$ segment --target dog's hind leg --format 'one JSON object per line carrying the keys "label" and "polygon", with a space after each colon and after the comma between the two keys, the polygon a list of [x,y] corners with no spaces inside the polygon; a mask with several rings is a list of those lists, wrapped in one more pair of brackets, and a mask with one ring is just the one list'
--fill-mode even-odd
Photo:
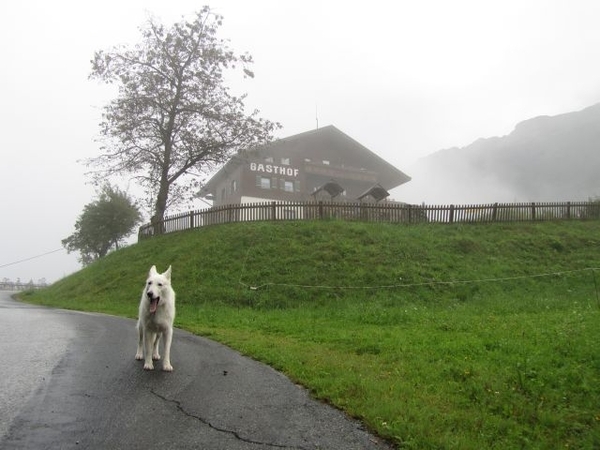
{"label": "dog's hind leg", "polygon": [[135,357],[136,360],[141,360],[144,358],[143,353],[143,331],[141,325],[138,320],[136,327],[138,330],[139,337],[138,342],[137,351]]}
{"label": "dog's hind leg", "polygon": [[170,362],[170,349],[172,341],[173,330],[169,326],[164,332],[164,350],[163,371],[173,371],[173,368]]}

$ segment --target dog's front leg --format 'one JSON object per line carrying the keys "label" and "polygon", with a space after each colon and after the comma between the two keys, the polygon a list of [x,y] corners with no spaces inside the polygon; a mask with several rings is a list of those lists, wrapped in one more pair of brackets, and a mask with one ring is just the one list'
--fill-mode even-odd
{"label": "dog's front leg", "polygon": [[137,326],[139,336],[137,350],[135,357],[136,360],[140,360],[144,359],[143,352],[143,332],[141,324],[140,325],[139,320]]}
{"label": "dog's front leg", "polygon": [[143,338],[144,342],[144,370],[153,370],[154,368],[152,359],[153,345],[156,338],[156,334],[145,330]]}
{"label": "dog's front leg", "polygon": [[155,362],[161,359],[159,352],[159,342],[161,337],[161,333],[157,333],[155,336],[153,348],[152,358]]}
{"label": "dog's front leg", "polygon": [[173,368],[170,362],[170,347],[171,347],[173,331],[171,327],[167,327],[163,334],[164,334],[164,350],[163,371],[173,371]]}

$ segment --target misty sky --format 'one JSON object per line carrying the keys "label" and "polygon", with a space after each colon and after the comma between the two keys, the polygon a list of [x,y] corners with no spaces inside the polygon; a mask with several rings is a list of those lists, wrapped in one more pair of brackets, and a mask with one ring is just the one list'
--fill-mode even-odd
{"label": "misty sky", "polygon": [[[0,242],[0,277],[54,281],[78,269],[76,257],[60,251],[19,264],[8,264],[62,248],[60,241],[73,232],[73,226],[84,205],[95,197],[94,189],[86,184],[85,167],[77,161],[100,153],[96,138],[102,106],[115,94],[113,90],[88,79],[93,51],[139,41],[139,30],[150,13],[168,24],[199,10],[205,2],[225,18],[219,36],[229,39],[233,49],[253,55],[256,79],[233,78],[230,86],[235,93],[248,93],[247,107],[260,109],[262,117],[283,123],[279,138],[313,129],[317,126],[334,125],[409,175],[411,165],[419,158],[448,147],[467,145],[478,138],[509,134],[517,122],[539,115],[550,115],[579,110],[600,101],[600,2],[596,0],[412,1],[340,1],[217,0],[211,1],[106,0],[99,2],[37,0],[0,3],[0,52],[2,59],[0,78],[2,156]],[[396,200],[421,203],[420,194],[399,188],[391,193]]]}

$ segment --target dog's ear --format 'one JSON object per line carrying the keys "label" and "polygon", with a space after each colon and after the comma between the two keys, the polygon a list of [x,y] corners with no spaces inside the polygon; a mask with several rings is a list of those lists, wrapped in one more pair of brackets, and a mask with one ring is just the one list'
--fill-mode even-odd
{"label": "dog's ear", "polygon": [[170,282],[171,278],[171,266],[169,266],[169,268],[163,273],[163,277],[164,275]]}
{"label": "dog's ear", "polygon": [[153,276],[157,274],[156,266],[154,265],[150,268],[149,275],[149,276]]}

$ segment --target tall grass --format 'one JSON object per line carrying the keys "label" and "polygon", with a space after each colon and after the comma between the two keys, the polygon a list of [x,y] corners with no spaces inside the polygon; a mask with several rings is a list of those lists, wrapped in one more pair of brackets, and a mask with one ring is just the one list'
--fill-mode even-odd
{"label": "tall grass", "polygon": [[42,291],[26,295],[27,300],[61,307],[99,311],[135,318],[139,294],[149,266],[156,263],[160,271],[172,263],[178,306],[177,326],[220,341],[278,369],[309,388],[317,398],[324,399],[360,419],[374,431],[403,448],[427,449],[534,448],[600,448],[600,301],[598,295],[600,256],[600,221],[490,225],[401,225],[328,222],[231,224],[158,237],[121,250]]}

